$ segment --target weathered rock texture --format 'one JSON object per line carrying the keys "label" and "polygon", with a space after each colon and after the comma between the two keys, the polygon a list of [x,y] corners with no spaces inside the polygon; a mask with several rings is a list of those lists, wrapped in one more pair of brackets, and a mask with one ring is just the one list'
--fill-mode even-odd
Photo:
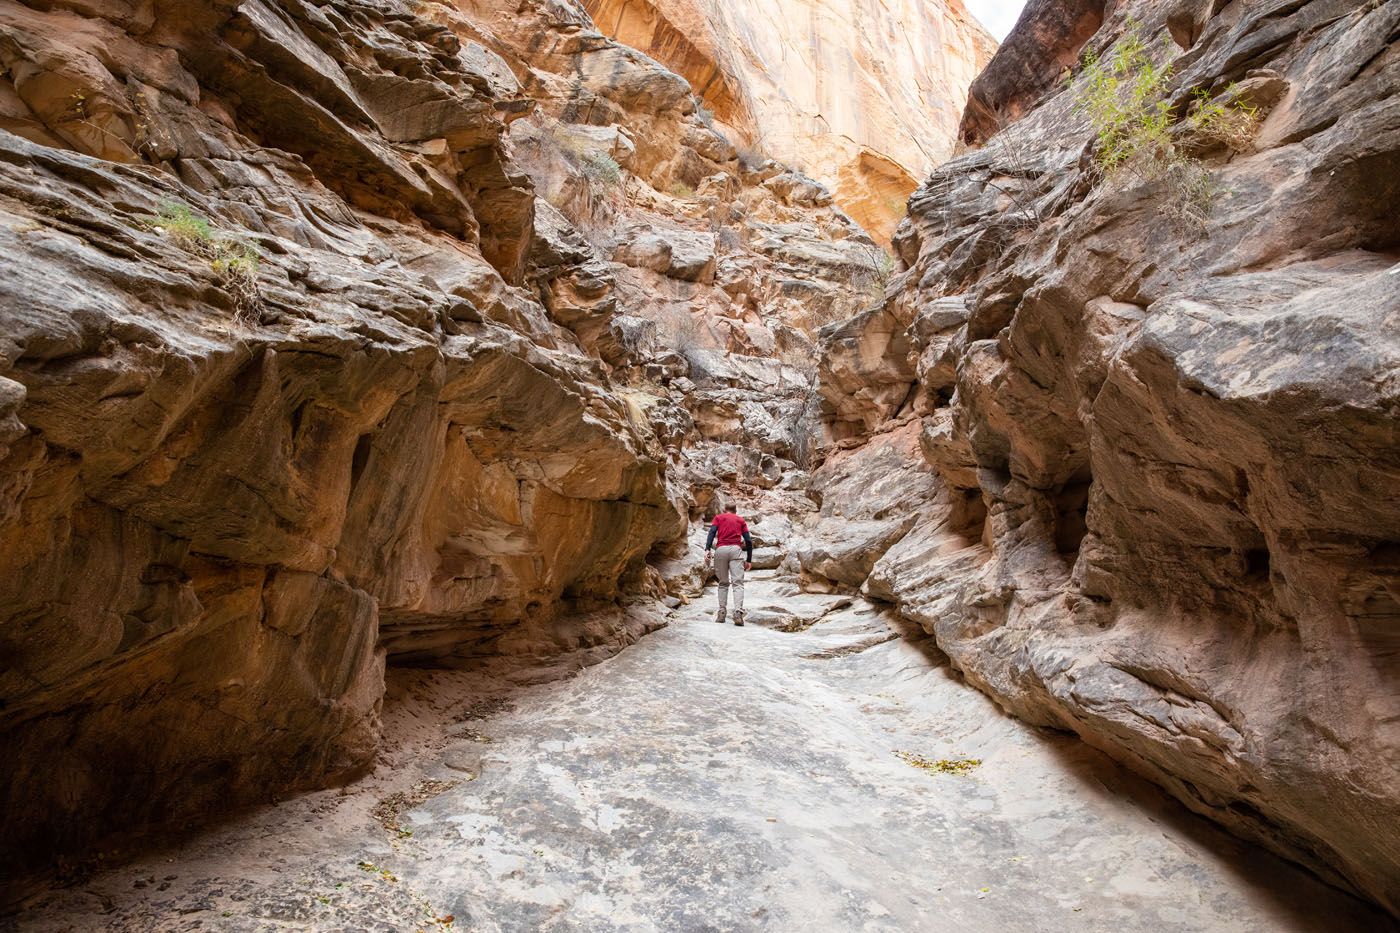
{"label": "weathered rock texture", "polygon": [[[729,142],[699,119],[689,84],[648,57],[600,35],[578,5],[465,2],[460,7],[381,0],[17,4],[0,5],[0,233],[8,260],[0,277],[0,748],[0,874],[40,865],[60,854],[90,855],[116,832],[200,820],[245,802],[353,774],[373,762],[385,662],[464,665],[510,657],[519,678],[541,677],[604,657],[660,622],[625,596],[662,592],[657,568],[722,482],[741,476],[772,487],[806,443],[815,351],[808,333],[880,292],[881,253],[817,182],[771,163],[744,169]],[[240,280],[211,249],[234,238],[257,249],[258,269]],[[213,227],[181,233],[179,210]]]}
{"label": "weathered rock texture", "polygon": [[716,122],[750,149],[799,166],[829,187],[840,206],[873,234],[886,241],[903,214],[907,198],[927,172],[951,155],[968,86],[996,49],[995,41],[957,0],[667,0],[583,0],[600,28],[618,40],[646,51],[689,79]]}
{"label": "weathered rock texture", "polygon": [[[1037,5],[975,88],[965,127],[980,147],[939,168],[917,192],[895,242],[904,265],[883,306],[831,330],[821,373],[824,415],[837,446],[812,484],[822,495],[821,521],[858,518],[866,546],[856,563],[809,547],[801,553],[807,575],[861,585],[928,629],[966,677],[1023,719],[1071,731],[1159,782],[1190,807],[1397,911],[1400,895],[1400,444],[1400,3],[1317,3],[1121,4],[1096,33],[1092,5]],[[1169,223],[1161,209],[1175,195],[1165,181],[1096,177],[1087,154],[1088,129],[1050,78],[1088,42],[1106,50],[1134,16],[1147,36],[1166,35],[1168,14],[1177,40],[1175,99],[1239,82],[1265,113],[1250,152],[1235,154],[1187,138],[1221,191],[1204,231]],[[992,137],[987,113],[1028,114]],[[1030,100],[1018,76],[1040,76],[1049,96]],[[903,473],[912,479],[871,495],[873,480]]]}

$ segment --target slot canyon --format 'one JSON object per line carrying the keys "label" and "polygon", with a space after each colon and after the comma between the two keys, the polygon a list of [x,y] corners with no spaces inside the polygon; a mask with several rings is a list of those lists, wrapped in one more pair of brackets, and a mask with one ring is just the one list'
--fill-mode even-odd
{"label": "slot canyon", "polygon": [[[0,690],[0,931],[549,930],[1400,931],[1400,0],[1029,0],[1001,42],[958,0],[0,0]],[[719,615],[706,531],[729,508],[751,536],[743,603]]]}

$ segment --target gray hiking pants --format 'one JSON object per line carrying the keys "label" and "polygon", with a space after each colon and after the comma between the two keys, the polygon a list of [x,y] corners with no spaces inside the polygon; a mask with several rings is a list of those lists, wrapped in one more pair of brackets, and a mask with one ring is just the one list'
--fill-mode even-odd
{"label": "gray hiking pants", "polygon": [[734,608],[736,612],[743,610],[744,588],[744,565],[745,549],[739,545],[726,545],[715,549],[714,564],[719,584],[718,591],[719,607],[722,612],[727,608],[731,586],[734,594]]}

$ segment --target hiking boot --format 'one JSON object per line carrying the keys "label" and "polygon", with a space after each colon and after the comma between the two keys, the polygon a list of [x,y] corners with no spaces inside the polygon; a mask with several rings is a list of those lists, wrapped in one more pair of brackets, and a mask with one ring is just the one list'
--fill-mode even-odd
{"label": "hiking boot", "polygon": [[714,620],[716,623],[723,624],[726,620],[726,609],[719,609]]}
{"label": "hiking boot", "polygon": [[745,614],[743,610],[736,610],[734,617],[734,626],[743,626],[745,623]]}

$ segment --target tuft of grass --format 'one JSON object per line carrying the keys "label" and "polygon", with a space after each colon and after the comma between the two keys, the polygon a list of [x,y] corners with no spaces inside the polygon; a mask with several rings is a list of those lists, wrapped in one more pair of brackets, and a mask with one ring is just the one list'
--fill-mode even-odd
{"label": "tuft of grass", "polygon": [[965,775],[979,767],[983,762],[979,759],[930,759],[924,756],[908,751],[894,751],[896,756],[911,766],[930,773]]}
{"label": "tuft of grass", "polygon": [[219,235],[211,223],[182,202],[167,201],[160,204],[156,215],[141,218],[142,223],[160,234],[185,251],[206,260],[219,283],[232,297],[239,317],[251,317],[261,304],[258,288],[259,254],[254,246],[238,238]]}
{"label": "tuft of grass", "polygon": [[166,201],[161,203],[158,209],[158,213],[151,223],[154,228],[183,248],[190,251],[201,251],[214,242],[214,229],[208,220],[194,213],[189,206],[182,203]]}
{"label": "tuft of grass", "polygon": [[669,188],[669,192],[672,196],[684,199],[689,199],[695,197],[695,191],[693,187],[680,181],[675,181]]}

